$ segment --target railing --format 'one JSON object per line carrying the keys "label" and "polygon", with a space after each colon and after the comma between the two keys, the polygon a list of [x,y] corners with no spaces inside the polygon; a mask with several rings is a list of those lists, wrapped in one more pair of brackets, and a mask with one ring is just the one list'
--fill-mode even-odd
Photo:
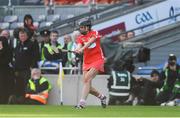
{"label": "railing", "polygon": [[[81,75],[80,70],[80,64],[79,62],[78,67],[62,67],[62,63],[63,62],[59,61],[58,65],[54,67],[40,67],[41,70],[59,70],[58,73],[58,80],[60,85],[59,86],[60,104],[63,105],[63,82],[64,70],[77,70],[77,73],[76,74],[78,75],[78,79],[80,79],[80,73]],[[78,81],[78,87],[80,83]]]}
{"label": "railing", "polygon": [[[88,5],[65,5],[61,6],[57,5],[49,7],[50,6],[38,5],[35,6],[31,5],[26,6],[20,5],[22,6],[16,5],[8,6],[9,5],[5,6],[0,6],[0,12],[3,12],[4,15],[24,15],[28,13],[30,13],[32,15],[39,15],[39,10],[41,14],[49,15],[48,14],[48,9],[51,8],[55,11],[53,12],[57,14],[64,12],[62,13],[71,13],[77,15],[91,11],[90,10],[90,9]],[[110,5],[97,5],[97,9],[101,9],[106,7]],[[11,14],[7,14],[8,10],[9,10],[13,13]]]}

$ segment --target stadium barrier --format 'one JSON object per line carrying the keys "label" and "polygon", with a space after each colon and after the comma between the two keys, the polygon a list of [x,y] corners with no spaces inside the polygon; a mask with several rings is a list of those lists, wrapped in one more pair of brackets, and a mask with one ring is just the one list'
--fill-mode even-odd
{"label": "stadium barrier", "polygon": [[[44,74],[43,76],[47,78],[51,84],[52,86],[52,90],[51,90],[49,95],[48,104],[53,105],[76,105],[80,99],[82,87],[82,76],[79,71],[78,74],[75,74],[63,75],[62,70],[79,70],[79,67],[62,67],[62,63],[60,61],[58,67],[60,68],[54,67],[41,67],[41,70],[54,70],[59,69],[59,74]],[[107,86],[107,80],[109,77],[109,75],[98,75],[93,79],[92,83],[93,87],[94,87],[99,91],[105,95],[107,96],[107,100],[109,100],[109,94]],[[87,101],[87,105],[100,105],[100,100],[95,97],[91,95],[89,95]],[[149,75],[145,75],[142,77],[149,78]],[[138,75],[132,75],[135,77],[141,77]],[[60,80],[60,85],[59,83]]]}
{"label": "stadium barrier", "polygon": [[[58,74],[44,74],[43,76],[47,78],[51,84],[52,86],[52,90],[51,90],[49,95],[48,104],[55,105],[74,105],[78,103],[79,98],[81,94],[82,85],[81,81],[82,75],[80,75],[80,64],[79,67],[62,67],[62,62],[60,61],[42,61],[38,63],[41,70],[55,70],[59,72]],[[107,80],[108,76],[106,75],[98,75],[93,81],[93,86],[94,86],[99,90],[104,93],[105,93],[106,96],[108,96],[107,84]],[[101,103],[94,97],[90,96],[87,101],[87,104],[92,105],[97,105]],[[77,74],[64,75],[64,70],[78,70]]]}
{"label": "stadium barrier", "polygon": [[[62,94],[63,100],[63,104],[66,105],[76,105],[78,101],[80,98],[82,86],[82,80],[81,82],[82,75],[81,75],[75,74],[77,75],[65,75],[63,81],[63,87],[62,91],[63,95]],[[49,95],[48,104],[53,105],[61,105],[61,100],[60,96],[61,92],[59,88],[60,88],[60,85],[57,84],[58,79],[58,75],[52,74],[45,74],[44,76],[48,79],[52,86],[52,90],[51,90]],[[93,80],[92,85],[107,96],[108,96],[107,81],[107,77],[108,79],[109,75],[99,75]],[[87,101],[87,105],[100,105],[100,101],[95,97],[91,95],[89,95]]]}

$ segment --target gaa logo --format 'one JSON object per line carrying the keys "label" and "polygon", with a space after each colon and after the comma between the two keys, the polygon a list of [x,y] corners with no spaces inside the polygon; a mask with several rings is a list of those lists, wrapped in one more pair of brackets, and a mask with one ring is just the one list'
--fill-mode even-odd
{"label": "gaa logo", "polygon": [[135,20],[137,24],[140,24],[148,22],[152,20],[153,20],[153,18],[149,12],[147,11],[148,12],[144,12],[136,15]]}

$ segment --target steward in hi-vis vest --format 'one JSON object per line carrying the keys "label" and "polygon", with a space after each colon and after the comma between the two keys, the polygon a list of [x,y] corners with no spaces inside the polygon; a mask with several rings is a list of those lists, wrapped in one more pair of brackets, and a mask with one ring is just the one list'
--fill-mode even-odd
{"label": "steward in hi-vis vest", "polygon": [[129,96],[130,87],[130,83],[131,77],[129,72],[127,71],[114,71],[113,69],[112,73],[112,77],[113,79],[112,86],[111,84],[109,94],[112,96]]}
{"label": "steward in hi-vis vest", "polygon": [[135,87],[136,81],[136,80],[131,74],[131,72],[134,70],[129,69],[129,62],[126,60],[122,60],[118,61],[115,61],[111,67],[112,67],[110,77],[108,80],[109,97],[109,104],[112,105],[122,105],[126,104],[126,102],[132,94],[133,93],[134,95],[134,93],[137,88]]}
{"label": "steward in hi-vis vest", "polygon": [[40,42],[40,46],[41,48],[40,47],[41,51],[41,60],[45,60],[44,53],[44,47],[45,49],[44,45],[49,43],[50,41],[50,31],[46,29],[40,32],[41,39],[40,37],[41,40],[38,42]]}
{"label": "steward in hi-vis vest", "polygon": [[44,60],[52,61],[62,59],[63,61],[63,54],[62,49],[63,47],[57,42],[58,36],[58,32],[56,31],[51,31],[50,36],[50,41],[51,42],[44,44],[44,48],[43,53]]}
{"label": "steward in hi-vis vest", "polygon": [[31,79],[28,80],[28,83],[26,88],[26,92],[25,96],[18,97],[18,98],[15,96],[11,96],[9,99],[9,103],[12,104],[28,104],[43,105],[47,104],[47,100],[49,96],[49,91],[51,90],[51,86],[47,79],[46,78],[41,76],[41,72],[40,69],[38,69],[34,68],[33,70],[32,68],[31,75]]}
{"label": "steward in hi-vis vest", "polygon": [[36,80],[30,79],[29,79],[27,88],[27,92],[25,97],[30,99],[35,100],[43,104],[47,104],[47,100],[49,95],[48,93],[51,89],[51,86],[47,79],[44,77],[39,77],[41,78]]}
{"label": "steward in hi-vis vest", "polygon": [[131,81],[132,83],[131,77],[132,79],[130,72],[129,72],[125,70],[124,71],[112,70],[111,72],[111,76],[108,80],[109,96],[109,104],[112,105],[123,104],[128,98],[129,97],[132,84]]}

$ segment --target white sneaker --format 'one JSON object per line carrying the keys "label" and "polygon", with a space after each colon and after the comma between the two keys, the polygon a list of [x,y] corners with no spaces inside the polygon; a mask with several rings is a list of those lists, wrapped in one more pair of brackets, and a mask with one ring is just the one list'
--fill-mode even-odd
{"label": "white sneaker", "polygon": [[101,100],[101,106],[104,108],[106,108],[106,96],[104,96]]}
{"label": "white sneaker", "polygon": [[175,101],[170,101],[165,105],[168,106],[175,106]]}
{"label": "white sneaker", "polygon": [[160,106],[166,106],[166,102],[162,103],[161,104]]}
{"label": "white sneaker", "polygon": [[84,109],[86,107],[81,105],[77,105],[76,104],[75,109]]}

